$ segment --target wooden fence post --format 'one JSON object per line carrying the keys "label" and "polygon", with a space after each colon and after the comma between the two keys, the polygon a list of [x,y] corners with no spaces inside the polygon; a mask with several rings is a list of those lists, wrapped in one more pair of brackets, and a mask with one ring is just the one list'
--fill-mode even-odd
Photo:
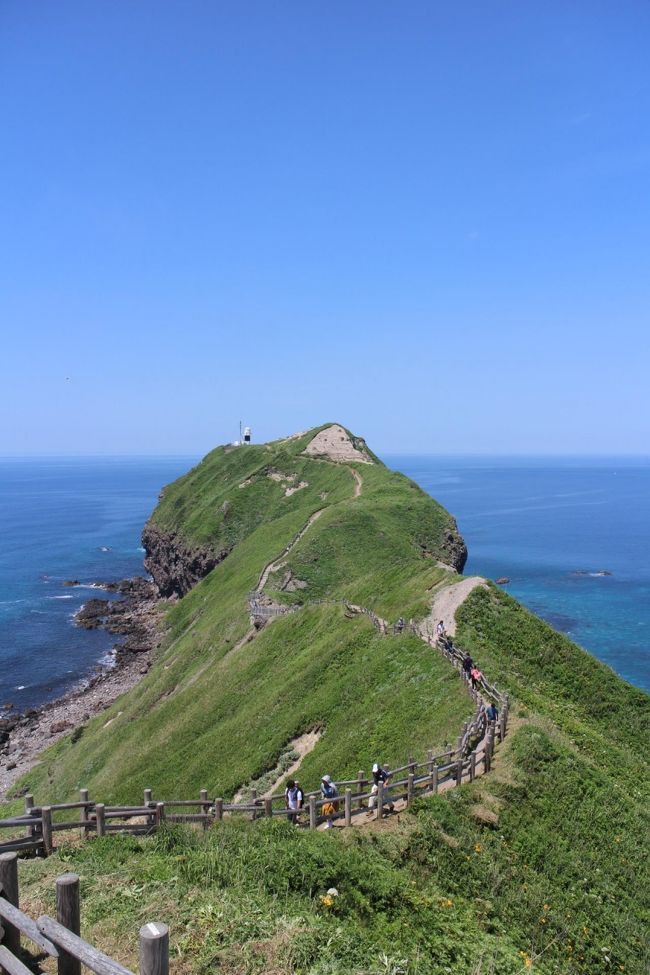
{"label": "wooden fence post", "polygon": [[411,806],[414,796],[414,781],[415,777],[413,773],[408,774],[407,793],[407,806]]}
{"label": "wooden fence post", "polygon": [[215,818],[219,821],[223,820],[223,798],[215,798],[215,804],[214,802],[215,812]]}
{"label": "wooden fence post", "polygon": [[[208,797],[208,790],[202,789],[200,792],[200,799],[205,801],[201,808],[201,811],[204,816],[208,816],[209,812],[210,805]],[[208,827],[208,823],[207,820],[203,820],[202,827],[205,831]]]}
{"label": "wooden fence post", "polygon": [[456,785],[459,786],[462,784],[462,780],[463,762],[462,757],[457,761],[456,768]]}
{"label": "wooden fence post", "polygon": [[[26,794],[25,797],[25,811],[27,815],[32,815],[32,810],[34,807],[34,798],[32,794]],[[26,827],[26,836],[31,839],[35,835],[34,831],[34,827],[30,825]]]}
{"label": "wooden fence post", "polygon": [[155,812],[155,821],[157,830],[160,826],[164,824],[166,816],[165,813],[165,802],[157,802]]}
{"label": "wooden fence post", "polygon": [[463,735],[461,735],[457,737],[456,751],[460,753],[462,747],[463,739]]}
{"label": "wooden fence post", "polygon": [[149,787],[144,790],[144,805],[146,806],[153,801],[152,795],[152,791]]}
{"label": "wooden fence post", "polygon": [[377,809],[376,816],[377,820],[381,820],[383,816],[384,796],[384,784],[381,780],[378,782],[377,803]]}
{"label": "wooden fence post", "polygon": [[43,847],[45,856],[49,856],[53,850],[52,816],[51,807],[47,806],[41,808],[42,829]]}
{"label": "wooden fence post", "polygon": [[139,951],[140,963],[139,967],[140,975],[168,975],[169,969],[169,929],[167,925],[160,922],[151,922],[141,927],[139,935]]}
{"label": "wooden fence post", "polygon": [[272,806],[272,797],[264,797],[264,813],[265,817],[271,818],[273,813]]}
{"label": "wooden fence post", "polygon": [[106,832],[105,825],[105,803],[95,803],[96,829],[96,833],[97,837],[104,837]]}
{"label": "wooden fence post", "polygon": [[499,726],[499,737],[501,742],[505,739],[506,725],[506,714],[502,713],[500,717]]}
{"label": "wooden fence post", "polygon": [[[17,852],[0,853],[0,895],[15,907],[19,908],[18,861]],[[19,953],[20,947],[20,931],[4,919],[2,925],[4,929],[4,936],[0,936],[0,942],[14,955]]]}
{"label": "wooden fence post", "polygon": [[352,818],[352,791],[350,788],[346,788],[345,791],[344,803],[345,819],[345,827],[351,826]]}
{"label": "wooden fence post", "polygon": [[[365,774],[364,770],[358,770],[357,788],[357,792],[360,796],[363,792],[363,788],[365,783]],[[363,808],[363,803],[362,799],[358,799],[358,808]]]}
{"label": "wooden fence post", "polygon": [[[80,936],[80,911],[79,878],[75,873],[68,873],[56,878],[56,911],[57,921],[75,935]],[[81,975],[81,962],[62,948],[59,948],[59,956],[57,962],[58,975]]]}
{"label": "wooden fence post", "polygon": [[438,766],[434,764],[431,773],[431,788],[432,794],[436,795],[438,792]]}
{"label": "wooden fence post", "polygon": [[309,807],[309,829],[316,829],[317,824],[316,803],[316,798],[315,794],[310,794],[308,799]]}
{"label": "wooden fence post", "polygon": [[470,783],[474,781],[476,772],[476,751],[472,751],[470,755],[469,776]]}
{"label": "wooden fence post", "polygon": [[[80,819],[84,824],[84,836],[88,836],[89,832],[89,828],[85,823],[88,818],[88,805],[84,805],[80,810]],[[86,789],[79,789],[80,797],[80,801],[87,804],[89,800],[89,791]]]}

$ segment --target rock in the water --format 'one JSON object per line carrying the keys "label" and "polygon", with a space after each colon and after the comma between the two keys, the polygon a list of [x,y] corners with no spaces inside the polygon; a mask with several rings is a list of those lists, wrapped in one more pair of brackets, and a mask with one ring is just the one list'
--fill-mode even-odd
{"label": "rock in the water", "polygon": [[78,625],[88,629],[98,629],[102,624],[109,611],[110,604],[108,600],[96,599],[91,599],[82,606],[77,613],[75,619]]}
{"label": "rock in the water", "polygon": [[501,577],[496,580],[496,584],[501,585],[505,585],[509,583],[511,581],[509,577],[508,577],[502,576],[504,577]]}
{"label": "rock in the water", "polygon": [[75,579],[68,579],[63,582],[63,586],[68,587],[74,587],[79,585],[80,584],[79,580]]}

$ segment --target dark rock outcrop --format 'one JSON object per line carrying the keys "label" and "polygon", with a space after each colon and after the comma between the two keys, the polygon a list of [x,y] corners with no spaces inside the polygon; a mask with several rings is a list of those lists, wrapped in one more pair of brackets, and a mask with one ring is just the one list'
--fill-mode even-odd
{"label": "dark rock outcrop", "polygon": [[120,652],[141,653],[151,650],[158,644],[159,598],[157,585],[146,579],[137,577],[119,582],[103,585],[107,590],[120,593],[121,598],[115,600],[93,599],[86,602],[77,613],[75,618],[78,625],[88,629],[104,628],[108,633],[126,635],[126,640],[119,645]]}
{"label": "dark rock outcrop", "polygon": [[215,553],[209,546],[190,546],[186,540],[176,532],[163,530],[149,521],[142,532],[142,543],[146,553],[144,564],[154,580],[162,597],[183,596],[229,554],[230,548]]}
{"label": "dark rock outcrop", "polygon": [[452,525],[445,530],[441,547],[443,553],[442,561],[455,569],[458,573],[462,573],[468,557],[468,552],[467,547],[463,539],[458,530],[457,525],[454,519]]}

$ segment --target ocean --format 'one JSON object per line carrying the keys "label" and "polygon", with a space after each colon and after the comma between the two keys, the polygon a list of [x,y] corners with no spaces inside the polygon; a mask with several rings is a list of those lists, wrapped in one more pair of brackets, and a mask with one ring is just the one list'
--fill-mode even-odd
{"label": "ocean", "polygon": [[[506,590],[637,686],[650,689],[650,461],[613,460],[486,460],[405,456],[384,458],[389,465],[404,472],[447,507],[456,517],[471,554],[465,572],[512,579]],[[93,592],[90,586],[98,580],[115,580],[143,573],[140,533],[157,500],[161,487],[187,471],[198,458],[0,459],[0,705],[10,702],[21,711],[57,697],[107,659],[115,638],[103,632],[75,628],[72,615]],[[81,586],[65,587],[65,580],[77,579]]]}
{"label": "ocean", "polygon": [[464,573],[511,579],[505,590],[632,683],[650,692],[650,459],[612,458],[575,459],[399,457],[382,457],[388,465],[408,475],[455,515],[470,554]]}
{"label": "ocean", "polygon": [[[141,529],[156,504],[161,487],[186,472],[196,460],[189,458],[85,458],[81,459],[0,460],[0,706],[10,702],[21,711],[57,697],[94,671],[98,663],[106,663],[116,638],[100,630],[84,630],[73,625],[72,616],[88,597],[110,598],[110,594],[87,588],[97,581],[113,581],[143,573],[143,551],[140,546]],[[79,580],[81,587],[64,587],[65,580]]]}

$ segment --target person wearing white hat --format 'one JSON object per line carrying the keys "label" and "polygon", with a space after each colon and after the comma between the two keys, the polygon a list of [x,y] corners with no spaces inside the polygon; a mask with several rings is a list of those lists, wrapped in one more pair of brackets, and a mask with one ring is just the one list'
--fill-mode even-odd
{"label": "person wearing white hat", "polygon": [[375,762],[373,765],[372,770],[374,784],[378,785],[380,781],[386,783],[389,778],[389,774],[383,769],[379,763]]}

